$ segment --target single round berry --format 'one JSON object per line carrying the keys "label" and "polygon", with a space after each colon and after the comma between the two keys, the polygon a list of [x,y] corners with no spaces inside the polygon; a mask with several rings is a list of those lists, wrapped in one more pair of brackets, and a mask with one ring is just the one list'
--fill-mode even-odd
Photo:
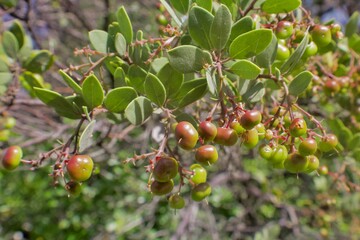
{"label": "single round berry", "polygon": [[7,117],[5,118],[4,119],[3,124],[4,128],[8,129],[12,129],[16,124],[16,119],[12,117]]}
{"label": "single round berry", "polygon": [[250,149],[254,148],[258,143],[259,141],[259,135],[256,129],[254,127],[253,129],[246,131],[242,136],[242,142],[244,145],[246,147]]}
{"label": "single round berry", "polygon": [[300,43],[303,39],[305,36],[305,31],[304,31],[300,29],[296,29],[295,32],[295,37],[293,41],[295,43]]}
{"label": "single round berry", "polygon": [[184,121],[183,121],[177,124],[175,131],[175,137],[178,142],[178,145],[182,148],[186,150],[190,150],[194,148],[197,142],[199,137],[198,133],[191,123]]}
{"label": "single round berry", "polygon": [[308,173],[310,173],[318,169],[319,165],[319,160],[316,156],[312,155],[311,155],[309,156],[308,157],[308,163],[309,161],[307,168],[305,172]]}
{"label": "single round berry", "polygon": [[288,47],[284,46],[285,45],[278,44],[277,50],[276,59],[282,61],[288,59],[290,55],[290,51]]}
{"label": "single round berry", "polygon": [[293,24],[291,22],[287,21],[280,21],[277,25],[275,32],[277,38],[283,39],[287,39],[288,38],[292,35],[293,31]]}
{"label": "single round berry", "polygon": [[274,135],[275,134],[271,131],[273,130],[267,129],[265,135],[265,139],[268,140],[269,140],[273,139]]}
{"label": "single round berry", "polygon": [[328,173],[328,167],[324,165],[322,166],[320,166],[317,171],[320,175],[327,175]]}
{"label": "single round berry", "polygon": [[178,163],[174,158],[168,157],[161,157],[156,163],[153,172],[154,179],[159,182],[167,182],[174,178],[177,175],[178,171]]}
{"label": "single round berry", "polygon": [[226,146],[231,146],[237,143],[238,137],[237,132],[230,128],[224,128],[218,127],[217,130],[217,134],[214,140],[215,143]]}
{"label": "single round berry", "polygon": [[4,150],[1,161],[3,167],[8,170],[13,170],[18,167],[21,161],[23,154],[21,147],[17,146],[11,146]]}
{"label": "single round berry", "polygon": [[292,173],[298,173],[303,172],[307,169],[309,162],[308,157],[305,157],[296,152],[289,154],[287,158],[284,163],[284,166],[286,170]]}
{"label": "single round berry", "polygon": [[90,156],[86,155],[74,155],[68,162],[66,166],[68,172],[70,176],[74,181],[78,181],[80,182],[85,181],[90,178],[93,170],[94,165],[93,161]]}
{"label": "single round berry", "polygon": [[317,25],[311,30],[312,39],[318,47],[324,47],[330,44],[330,43],[332,39],[331,34],[329,27],[321,25]]}
{"label": "single round berry", "polygon": [[175,195],[171,195],[168,200],[170,208],[177,209],[182,209],[185,205],[185,201],[183,197],[177,194],[173,194]]}
{"label": "single round berry", "polygon": [[159,14],[157,15],[156,16],[156,20],[158,24],[165,26],[168,24],[168,20],[166,18],[163,14]]}
{"label": "single round berry", "polygon": [[210,165],[218,161],[218,153],[216,149],[213,145],[203,145],[196,150],[195,157],[196,161],[203,165]]}
{"label": "single round berry", "polygon": [[206,142],[213,141],[217,134],[217,127],[212,123],[208,121],[204,121],[200,123],[198,129],[199,136]]}
{"label": "single round berry", "polygon": [[270,158],[268,159],[270,163],[272,163],[274,165],[280,165],[282,166],[284,162],[287,158],[288,157],[288,153],[287,148],[283,145],[279,145],[273,148],[273,152]]}
{"label": "single round berry", "polygon": [[316,55],[317,51],[318,53],[318,48],[316,44],[312,41],[306,46],[306,47],[305,51],[303,55],[303,59],[304,58],[310,57]]}
{"label": "single round berry", "polygon": [[265,126],[261,123],[257,124],[254,128],[257,130],[258,134],[259,140],[261,140],[265,138],[266,131]]}
{"label": "single round berry", "polygon": [[272,147],[271,147],[268,145],[263,144],[263,146],[262,144],[259,148],[259,153],[261,157],[267,160],[268,159],[270,159],[271,155],[272,157],[273,151]]}
{"label": "single round berry", "polygon": [[68,181],[70,182],[66,183],[65,188],[71,196],[77,196],[81,193],[82,189],[81,184],[79,182],[73,181]]}
{"label": "single round berry", "polygon": [[249,130],[253,128],[262,121],[262,116],[260,112],[256,110],[245,111],[244,115],[241,116],[240,123],[245,129]]}
{"label": "single round berry", "polygon": [[9,138],[11,133],[9,129],[2,129],[4,130],[0,130],[0,142],[4,142],[8,141]]}
{"label": "single round berry", "polygon": [[241,136],[246,130],[246,129],[242,127],[240,123],[238,121],[234,121],[230,123],[230,128],[234,130],[238,135],[239,136]]}
{"label": "single round berry", "polygon": [[295,118],[291,123],[290,128],[289,126],[290,135],[294,137],[298,137],[304,135],[307,131],[307,125],[305,120],[301,118]]}
{"label": "single round berry", "polygon": [[194,171],[193,172],[193,175],[191,177],[192,182],[197,185],[198,184],[205,182],[206,182],[207,178],[207,173],[206,169],[201,166],[202,165],[196,164],[194,164],[190,166],[190,170]]}
{"label": "single round berry", "polygon": [[159,195],[159,196],[168,194],[169,193],[173,190],[174,184],[173,180],[171,180],[167,182],[161,182],[155,181],[152,183],[150,188],[152,193],[155,195]]}
{"label": "single round berry", "polygon": [[315,139],[311,138],[308,138],[306,139],[300,143],[298,150],[301,155],[306,156],[315,154],[315,153],[317,149],[317,143]]}
{"label": "single round berry", "polygon": [[339,92],[341,88],[339,83],[335,80],[331,79],[328,79],[325,83],[323,87],[324,93],[328,96],[332,96],[336,93]]}
{"label": "single round berry", "polygon": [[323,152],[328,152],[332,150],[337,146],[338,142],[338,138],[333,134],[327,134],[324,138],[323,137],[319,143],[319,149]]}
{"label": "single round berry", "polygon": [[210,184],[206,183],[201,183],[199,184],[193,188],[191,192],[191,196],[193,200],[198,202],[201,201],[211,194],[211,188]]}

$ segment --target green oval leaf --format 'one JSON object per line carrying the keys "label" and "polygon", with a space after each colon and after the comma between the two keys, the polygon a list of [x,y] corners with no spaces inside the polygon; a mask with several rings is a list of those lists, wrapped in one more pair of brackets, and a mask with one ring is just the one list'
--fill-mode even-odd
{"label": "green oval leaf", "polygon": [[164,86],[160,80],[154,75],[150,73],[148,73],[148,74],[145,81],[145,92],[148,98],[153,102],[159,106],[163,106],[164,102],[165,104],[166,96],[166,91]]}
{"label": "green oval leaf", "polygon": [[230,69],[231,71],[240,77],[244,79],[254,79],[261,73],[261,69],[255,64],[250,61],[246,60],[239,60],[232,65]]}
{"label": "green oval leaf", "polygon": [[212,63],[212,59],[210,53],[206,51],[202,51],[200,48],[193,46],[188,45],[184,45],[175,48],[169,51],[168,52],[170,65],[176,70],[182,73],[189,73],[198,71],[202,70],[205,64],[210,64]]}
{"label": "green oval leaf", "polygon": [[89,32],[89,39],[92,45],[95,49],[96,50],[100,52],[105,53],[107,52],[107,44],[108,34],[106,31],[100,30],[93,30]]}
{"label": "green oval leaf", "polygon": [[195,102],[203,97],[207,92],[207,84],[203,84],[205,85],[201,85],[190,90],[183,98],[180,102],[178,106],[180,108],[184,107],[190,104]]}
{"label": "green oval leaf", "polygon": [[195,6],[193,7],[192,7],[189,13],[188,27],[190,35],[194,41],[196,43],[200,46],[205,49],[211,49],[210,30],[214,17],[211,13],[204,9],[200,7]]}
{"label": "green oval leaf", "polygon": [[106,108],[107,109],[111,112],[116,113],[120,113],[124,111],[131,101],[137,97],[137,94],[135,90],[131,87],[120,87],[111,90],[108,92],[104,100],[104,104]]}
{"label": "green oval leaf", "polygon": [[118,69],[117,67],[114,73],[114,87],[116,88],[126,86],[126,76],[125,72],[122,67],[118,67]]}
{"label": "green oval leaf", "polygon": [[22,80],[26,81],[31,88],[37,87],[38,88],[44,88],[44,82],[41,76],[42,75],[36,75],[31,72],[27,71],[20,76],[21,80]]}
{"label": "green oval leaf", "polygon": [[16,58],[17,54],[19,50],[19,44],[14,34],[9,31],[4,31],[2,37],[2,42],[3,48],[5,52],[8,56],[12,58]]}
{"label": "green oval leaf", "polygon": [[116,50],[115,44],[116,40],[116,35],[120,33],[120,27],[118,22],[111,22],[113,23],[109,24],[108,29],[107,48],[107,52],[115,52]]}
{"label": "green oval leaf", "polygon": [[120,31],[124,37],[126,41],[127,44],[129,44],[132,42],[133,36],[133,30],[131,22],[126,11],[124,7],[122,6],[123,7],[119,8],[116,14],[117,18],[117,20],[119,23]]}
{"label": "green oval leaf", "polygon": [[136,98],[129,104],[125,110],[125,117],[134,125],[139,125],[143,123],[144,121],[150,117],[153,111],[152,104],[151,106],[151,101],[145,97],[141,96]]}
{"label": "green oval leaf", "polygon": [[101,105],[102,105],[104,97],[104,92],[102,86],[100,82],[95,75],[91,75],[87,77],[86,78],[82,85],[82,93],[85,101],[90,110]]}
{"label": "green oval leaf", "polygon": [[220,85],[215,74],[215,69],[213,68],[210,68],[206,69],[206,78],[209,91],[212,95],[217,96],[219,91],[219,85]]}
{"label": "green oval leaf", "polygon": [[243,34],[237,37],[231,44],[229,50],[231,57],[237,59],[249,58],[257,55],[266,49],[271,42],[273,35],[271,29],[260,29],[258,30],[254,30]]}
{"label": "green oval leaf", "polygon": [[74,90],[74,92],[80,95],[82,95],[82,89],[78,84],[78,83],[74,81],[72,77],[71,77],[66,73],[62,70],[59,70],[59,72],[63,79],[72,90]]}
{"label": "green oval leaf", "polygon": [[15,20],[9,30],[16,38],[19,45],[19,49],[21,49],[23,47],[25,40],[25,31],[20,21],[16,20]]}
{"label": "green oval leaf", "polygon": [[24,67],[28,70],[34,73],[42,73],[44,72],[50,68],[54,61],[54,57],[51,52],[50,52],[46,50],[41,50],[39,51],[33,51],[25,63],[24,62]]}
{"label": "green oval leaf", "polygon": [[34,91],[36,95],[42,102],[51,107],[61,116],[66,117],[72,119],[77,119],[81,118],[81,114],[78,114],[71,103],[66,100],[63,96],[56,92],[46,89],[40,88],[36,88],[35,86]]}
{"label": "green oval leaf", "polygon": [[93,144],[93,134],[96,121],[97,120],[92,120],[86,127],[82,133],[79,139],[79,143],[78,145],[79,149],[79,153],[81,153],[88,148]]}
{"label": "green oval leaf", "polygon": [[261,82],[250,81],[252,82],[256,82],[250,86],[247,91],[243,96],[244,100],[251,103],[259,102],[265,94],[265,87],[263,83]]}
{"label": "green oval leaf", "polygon": [[127,50],[126,41],[124,37],[121,33],[117,33],[116,37],[115,38],[115,46],[116,50],[120,56],[124,56],[125,55]]}
{"label": "green oval leaf", "polygon": [[144,84],[147,74],[147,73],[145,70],[140,67],[136,65],[131,65],[129,69],[128,75],[129,81],[129,85],[136,89],[137,91],[141,93],[145,93]]}
{"label": "green oval leaf", "polygon": [[301,4],[301,0],[267,0],[261,5],[261,9],[267,13],[271,14],[273,13],[277,14],[278,13],[287,13],[292,11],[298,8]]}
{"label": "green oval leaf", "polygon": [[306,90],[310,83],[313,78],[313,77],[312,73],[308,71],[304,71],[299,74],[293,79],[289,85],[289,93],[294,96],[298,96]]}
{"label": "green oval leaf", "polygon": [[309,40],[309,35],[310,34],[306,33],[303,39],[299,45],[296,49],[287,60],[281,67],[280,70],[283,75],[290,74],[292,71],[296,66],[301,59],[301,58],[305,51]]}
{"label": "green oval leaf", "polygon": [[184,79],[184,75],[173,69],[169,63],[166,63],[160,70],[157,75],[159,79],[165,87],[166,91],[167,98],[170,99],[175,96],[176,96],[180,89],[183,83]]}
{"label": "green oval leaf", "polygon": [[235,23],[233,25],[231,29],[230,40],[231,41],[232,41],[240,35],[250,31],[253,30],[254,26],[254,24],[253,19],[249,16],[247,16],[242,18]]}
{"label": "green oval leaf", "polygon": [[358,29],[359,19],[360,21],[360,16],[358,11],[355,11],[351,16],[345,27],[345,36],[349,38],[354,34],[357,33]]}
{"label": "green oval leaf", "polygon": [[212,2],[214,1],[210,0],[195,0],[194,2],[199,6],[205,9],[210,12],[212,11]]}
{"label": "green oval leaf", "polygon": [[189,0],[170,0],[171,5],[175,8],[174,9],[183,14],[186,14],[188,10],[189,6]]}
{"label": "green oval leaf", "polygon": [[226,6],[222,4],[218,9],[213,20],[210,31],[210,36],[212,44],[213,47],[219,51],[221,51],[225,46],[230,36],[232,22],[232,18],[231,14],[229,10]]}
{"label": "green oval leaf", "polygon": [[349,143],[348,149],[349,148],[351,150],[357,148],[359,148],[360,146],[360,133],[356,133],[353,137]]}

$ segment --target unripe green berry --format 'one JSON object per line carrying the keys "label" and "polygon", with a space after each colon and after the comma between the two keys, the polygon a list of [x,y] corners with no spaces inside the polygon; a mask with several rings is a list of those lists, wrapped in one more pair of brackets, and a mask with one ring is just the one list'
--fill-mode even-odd
{"label": "unripe green berry", "polygon": [[211,188],[210,184],[206,183],[201,183],[199,184],[193,188],[191,192],[191,196],[193,200],[198,202],[201,201],[211,194]]}

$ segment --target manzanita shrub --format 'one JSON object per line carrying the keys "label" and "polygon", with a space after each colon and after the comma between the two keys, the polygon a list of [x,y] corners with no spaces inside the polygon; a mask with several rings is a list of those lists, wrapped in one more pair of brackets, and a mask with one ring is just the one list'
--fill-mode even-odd
{"label": "manzanita shrub", "polygon": [[[88,33],[91,46],[80,47],[74,51],[75,55],[87,56],[88,62],[60,70],[59,74],[73,92],[65,96],[55,91],[43,79],[41,75],[53,65],[54,57],[48,50],[33,50],[30,38],[19,21],[14,21],[11,27],[0,35],[2,43],[0,63],[1,91],[6,97],[6,104],[10,108],[20,86],[54,110],[59,116],[79,122],[68,140],[35,160],[21,159],[33,169],[51,161],[53,167],[52,176],[56,184],[63,184],[70,194],[79,193],[82,183],[91,177],[96,160],[84,154],[85,149],[90,155],[94,128],[97,119],[106,117],[115,124],[127,121],[136,126],[141,126],[150,118],[160,119],[165,133],[159,145],[147,147],[148,153],[129,157],[124,163],[146,161],[146,170],[149,174],[148,189],[153,195],[167,195],[170,208],[181,209],[185,204],[184,197],[189,197],[196,201],[203,201],[212,192],[206,169],[221,160],[222,149],[231,147],[254,151],[268,167],[295,174],[328,174],[326,158],[332,154],[347,154],[354,159],[359,159],[360,147],[360,135],[352,133],[359,129],[360,36],[358,32],[359,14],[355,11],[344,30],[335,22],[320,23],[311,17],[310,13],[301,6],[301,0],[238,0],[202,1],[180,0],[160,1],[159,9],[167,14],[168,18],[161,15],[156,19],[162,27],[159,37],[146,37],[140,29],[135,33],[124,6],[116,10],[116,20],[109,25],[107,31],[93,30]],[[305,98],[320,106],[322,102],[333,101],[341,106],[353,126],[345,126],[341,120],[333,120],[328,116],[319,116],[309,111]],[[19,165],[22,151],[19,146],[9,146],[0,160],[7,170],[13,170]],[[4,122],[0,135],[13,127],[16,122],[3,111]],[[180,156],[188,150],[193,157],[193,164],[189,167],[180,160]],[[186,184],[192,189],[190,195],[184,196],[182,188]],[[349,182],[349,187],[358,190],[356,185]],[[5,135],[0,141],[9,141]]]}

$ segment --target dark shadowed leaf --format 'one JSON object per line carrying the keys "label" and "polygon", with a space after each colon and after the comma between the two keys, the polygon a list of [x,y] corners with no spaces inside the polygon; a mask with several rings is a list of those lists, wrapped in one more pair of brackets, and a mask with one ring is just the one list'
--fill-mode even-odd
{"label": "dark shadowed leaf", "polygon": [[306,90],[310,83],[313,77],[312,73],[308,71],[304,71],[299,74],[293,79],[289,85],[289,93],[294,96],[298,96]]}
{"label": "dark shadowed leaf", "polygon": [[196,43],[200,46],[205,49],[211,49],[210,30],[214,17],[211,13],[201,7],[195,6],[193,7],[192,7],[189,13],[188,27],[189,31],[190,34],[195,43]]}
{"label": "dark shadowed leaf", "polygon": [[152,105],[150,100],[142,96],[140,96],[133,100],[128,106],[125,110],[125,117],[134,125],[139,125],[143,123],[146,119],[150,117],[153,111]]}
{"label": "dark shadowed leaf", "polygon": [[225,5],[221,5],[218,9],[213,20],[210,31],[210,39],[211,37],[212,46],[219,51],[223,49],[225,46],[230,36],[232,22],[232,18],[231,14],[229,10]]}
{"label": "dark shadowed leaf", "polygon": [[197,71],[199,71],[203,68],[205,64],[210,64],[212,63],[212,59],[210,53],[206,51],[202,51],[200,48],[193,46],[188,45],[184,45],[175,48],[169,51],[168,50],[170,64],[174,69],[182,73],[189,73]]}
{"label": "dark shadowed leaf", "polygon": [[94,141],[93,134],[96,121],[97,120],[92,120],[86,127],[82,133],[79,139],[79,153],[81,153],[92,145]]}

